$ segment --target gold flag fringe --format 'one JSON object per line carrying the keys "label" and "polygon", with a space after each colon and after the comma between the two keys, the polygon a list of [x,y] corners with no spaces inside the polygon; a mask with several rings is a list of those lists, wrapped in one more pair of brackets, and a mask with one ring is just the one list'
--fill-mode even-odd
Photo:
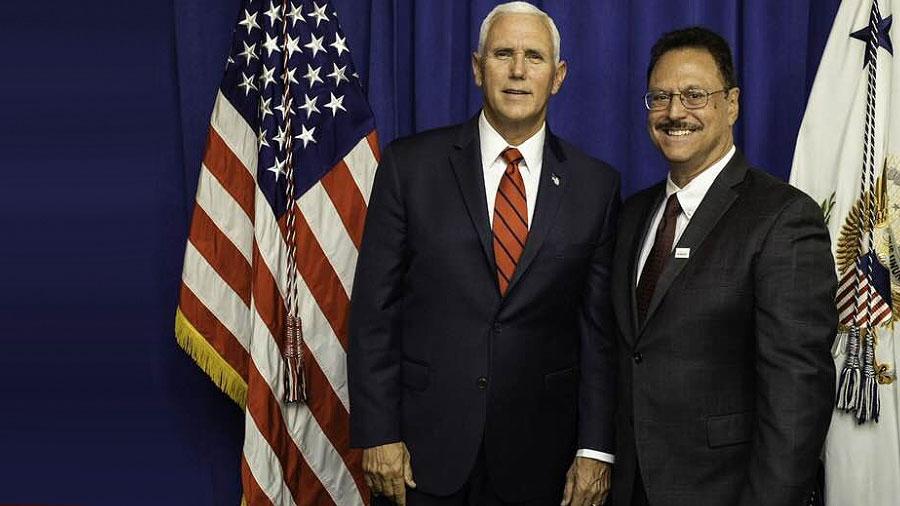
{"label": "gold flag fringe", "polygon": [[246,409],[247,389],[247,383],[218,353],[178,308],[175,319],[175,329],[176,339],[179,345],[197,364],[221,390],[243,409]]}

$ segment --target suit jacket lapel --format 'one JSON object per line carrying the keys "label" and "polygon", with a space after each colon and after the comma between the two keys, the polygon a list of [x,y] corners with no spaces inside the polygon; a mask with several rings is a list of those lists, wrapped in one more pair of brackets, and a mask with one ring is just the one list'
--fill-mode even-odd
{"label": "suit jacket lapel", "polygon": [[687,227],[675,247],[680,248],[689,248],[691,252],[690,258],[676,258],[672,255],[663,270],[655,288],[647,313],[647,318],[643,324],[650,320],[674,280],[689,262],[696,258],[695,252],[725,213],[737,198],[738,194],[732,187],[744,180],[747,170],[747,163],[740,152],[735,152],[733,157],[716,179],[704,197],[691,219]]}
{"label": "suit jacket lapel", "polygon": [[552,226],[567,186],[568,180],[564,154],[556,138],[550,131],[548,126],[544,145],[539,186],[534,212],[525,247],[518,263],[507,293],[511,292],[531,263],[542,246]]}
{"label": "suit jacket lapel", "polygon": [[488,265],[492,271],[496,270],[493,253],[492,238],[485,194],[484,179],[477,124],[478,116],[461,126],[460,134],[450,154],[450,163],[452,167],[470,218],[482,245]]}

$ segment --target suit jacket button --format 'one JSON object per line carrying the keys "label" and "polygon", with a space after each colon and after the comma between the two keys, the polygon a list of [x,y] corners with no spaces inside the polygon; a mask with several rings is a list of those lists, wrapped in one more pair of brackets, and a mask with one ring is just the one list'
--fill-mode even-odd
{"label": "suit jacket button", "polygon": [[492,325],[492,329],[495,334],[500,334],[502,331],[502,325],[499,323],[495,323]]}
{"label": "suit jacket button", "polygon": [[477,387],[481,390],[485,390],[487,387],[488,381],[486,377],[479,377],[476,381],[476,383]]}
{"label": "suit jacket button", "polygon": [[633,360],[635,364],[638,364],[642,362],[642,354],[639,352],[637,352],[633,354]]}

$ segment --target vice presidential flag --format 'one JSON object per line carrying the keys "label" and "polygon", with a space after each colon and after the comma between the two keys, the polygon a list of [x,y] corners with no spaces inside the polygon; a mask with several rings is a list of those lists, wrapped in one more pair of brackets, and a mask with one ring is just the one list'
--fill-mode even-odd
{"label": "vice presidential flag", "polygon": [[347,314],[354,270],[378,154],[373,118],[351,60],[351,54],[332,5],[323,0],[248,0],[242,6],[224,76],[215,101],[186,250],[176,328],[178,342],[210,376],[212,380],[246,410],[245,438],[241,465],[244,500],[248,505],[363,505],[369,496],[361,474],[361,453],[349,448],[348,392],[346,376]]}
{"label": "vice presidential flag", "polygon": [[842,0],[822,58],[798,138],[790,182],[811,195],[821,204],[832,238],[840,285],[836,301],[840,316],[840,330],[833,349],[838,376],[836,404],[824,454],[825,472],[825,503],[829,506],[855,505],[896,506],[900,497],[900,395],[896,378],[900,333],[900,186],[900,71],[893,44],[897,30],[892,30],[894,13],[900,13],[900,0]]}

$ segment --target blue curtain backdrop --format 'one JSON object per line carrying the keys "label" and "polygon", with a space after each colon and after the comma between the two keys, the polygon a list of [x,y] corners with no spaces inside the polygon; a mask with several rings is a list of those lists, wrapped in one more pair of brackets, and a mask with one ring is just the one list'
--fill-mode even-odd
{"label": "blue curtain backdrop", "polygon": [[[187,227],[210,112],[239,8],[239,0],[113,1],[86,2],[18,2],[0,32],[4,72],[0,84],[0,394],[0,504],[25,503],[99,505],[237,505],[242,416],[174,343],[172,325]],[[551,128],[589,152],[614,164],[622,172],[626,195],[663,177],[664,165],[647,140],[642,103],[649,46],[663,31],[700,23],[721,32],[733,44],[743,94],[737,141],[755,163],[786,178],[800,117],[839,0],[550,0],[537,3],[555,17],[562,34],[562,55],[569,63],[569,78],[551,106]],[[497,1],[331,0],[339,12],[357,67],[368,89],[382,141],[466,119],[477,112],[481,96],[472,83],[469,61],[481,19]]]}

